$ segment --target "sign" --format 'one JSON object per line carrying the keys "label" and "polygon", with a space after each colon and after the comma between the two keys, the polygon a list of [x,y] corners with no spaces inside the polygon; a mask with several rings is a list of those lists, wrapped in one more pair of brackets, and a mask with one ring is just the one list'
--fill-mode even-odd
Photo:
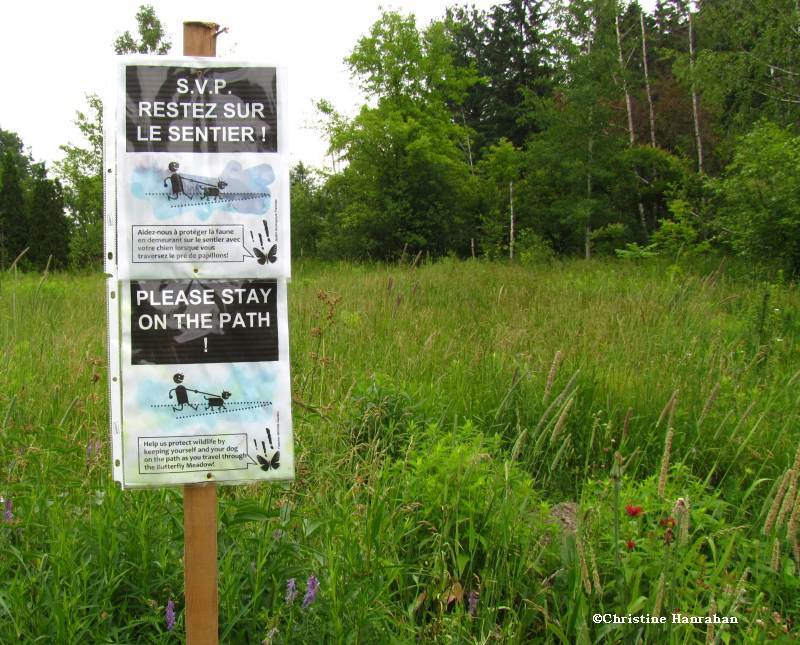
{"label": "sign", "polygon": [[286,285],[290,267],[288,177],[285,130],[286,108],[285,72],[281,68],[193,58],[136,57],[119,58],[116,95],[106,108],[106,271],[108,275],[109,358],[114,476],[125,487],[154,487],[211,481],[224,483],[292,479],[294,474]]}
{"label": "sign", "polygon": [[191,59],[164,62],[158,57],[133,59],[119,68],[116,114],[119,120],[116,133],[118,221],[116,229],[119,279],[179,277],[195,274],[204,277],[289,277],[289,186],[285,134],[285,82],[283,70],[267,67]]}

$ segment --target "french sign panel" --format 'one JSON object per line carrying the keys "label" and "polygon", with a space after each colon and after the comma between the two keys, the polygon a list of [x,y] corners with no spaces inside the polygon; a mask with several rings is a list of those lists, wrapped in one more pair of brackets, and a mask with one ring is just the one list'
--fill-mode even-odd
{"label": "french sign panel", "polygon": [[115,99],[106,106],[106,270],[108,274],[109,359],[114,476],[125,487],[154,487],[211,481],[226,483],[293,479],[294,468],[288,347],[286,279],[289,275],[288,174],[285,131],[285,73],[281,68],[195,58],[165,60],[160,57],[127,57],[119,59]]}
{"label": "french sign panel", "polygon": [[120,279],[182,277],[193,272],[202,277],[288,277],[290,272],[289,244],[288,159],[285,151],[285,81],[282,69],[204,60],[198,64],[189,59],[162,62],[151,58],[152,63],[130,61],[119,68],[117,101],[118,243]]}

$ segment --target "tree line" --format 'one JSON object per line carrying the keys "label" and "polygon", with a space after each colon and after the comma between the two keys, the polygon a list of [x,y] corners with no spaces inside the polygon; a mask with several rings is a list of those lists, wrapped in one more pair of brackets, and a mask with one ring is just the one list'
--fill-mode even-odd
{"label": "tree line", "polygon": [[[0,128],[0,270],[15,266],[26,269],[65,268],[96,268],[102,265],[103,243],[103,139],[102,102],[96,94],[88,94],[86,109],[78,112],[75,123],[84,139],[80,144],[64,144],[61,148],[65,156],[54,165],[51,178],[44,162],[35,162],[17,134]],[[137,33],[124,32],[114,40],[113,47],[116,54],[134,53],[166,54],[171,46],[165,31],[152,6],[143,4],[136,13]]]}
{"label": "tree line", "polygon": [[292,171],[292,220],[294,255],[386,259],[416,254],[532,258],[556,254],[647,256],[656,253],[696,253],[715,248],[800,271],[800,176],[796,127],[800,110],[800,6],[796,0],[659,0],[650,14],[637,3],[612,0],[510,0],[485,11],[457,6],[422,29],[412,16],[387,11],[356,44],[346,63],[369,100],[352,119],[338,113],[329,101],[318,101],[319,126],[327,141],[331,168],[317,171],[299,163]]}
{"label": "tree line", "polygon": [[24,149],[23,143],[15,133],[0,129],[0,270],[14,265],[39,269],[66,265],[69,253],[70,223],[64,211],[64,191],[60,181],[48,178],[45,163],[36,163]]}
{"label": "tree line", "polygon": [[[340,114],[330,100],[317,101],[318,128],[328,145],[327,169],[298,164],[291,171],[294,256],[390,260],[419,254],[535,260],[556,255],[617,255],[693,254],[715,249],[800,272],[800,137],[800,2],[796,0],[658,0],[651,13],[627,0],[509,0],[486,10],[457,5],[426,26],[419,26],[413,15],[385,11],[355,46],[345,63],[369,100],[354,117]],[[102,105],[92,94],[76,121],[85,141],[63,146],[64,156],[50,179],[43,164],[34,163],[15,134],[0,130],[0,265],[6,267],[27,248],[21,266],[98,266],[102,257]],[[152,7],[143,5],[136,14],[137,35],[126,32],[114,41],[115,52],[167,53],[171,45]]]}

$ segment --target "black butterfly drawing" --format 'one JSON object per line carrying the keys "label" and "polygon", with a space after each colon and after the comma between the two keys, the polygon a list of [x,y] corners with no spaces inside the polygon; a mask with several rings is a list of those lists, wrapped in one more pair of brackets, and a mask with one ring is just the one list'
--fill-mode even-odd
{"label": "black butterfly drawing", "polygon": [[266,264],[268,260],[271,264],[277,262],[277,244],[273,244],[267,253],[265,253],[260,249],[258,247],[254,247],[253,250],[257,258],[257,262],[261,265]]}
{"label": "black butterfly drawing", "polygon": [[279,460],[280,458],[280,451],[276,451],[270,460],[265,457],[263,457],[259,454],[256,455],[257,461],[259,462],[260,466],[263,471],[268,471],[271,469],[275,469],[277,470],[280,466]]}

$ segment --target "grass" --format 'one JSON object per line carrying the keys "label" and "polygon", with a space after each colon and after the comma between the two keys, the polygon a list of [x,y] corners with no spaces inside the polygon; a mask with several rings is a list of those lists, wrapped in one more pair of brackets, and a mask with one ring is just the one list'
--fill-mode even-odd
{"label": "grass", "polygon": [[[570,262],[531,267],[479,262],[446,261],[418,267],[301,264],[289,289],[298,479],[290,486],[233,487],[220,489],[220,621],[222,642],[488,642],[591,642],[601,639],[689,642],[798,637],[797,526],[798,447],[800,296],[795,286],[738,278],[723,267],[674,269],[658,263]],[[0,641],[180,643],[182,630],[182,513],[180,490],[122,492],[110,481],[102,276],[6,274],[0,287],[0,494],[13,502],[13,519],[0,523]],[[689,625],[593,624],[595,612],[706,615],[713,609],[739,619],[738,625]],[[305,610],[299,602],[311,574],[320,580],[319,597]],[[169,599],[177,601],[178,627],[168,633],[163,615]],[[286,583],[296,578],[299,598],[287,606]],[[668,461],[663,458],[668,427],[672,438]],[[642,506],[641,514],[627,515],[625,505]]]}

